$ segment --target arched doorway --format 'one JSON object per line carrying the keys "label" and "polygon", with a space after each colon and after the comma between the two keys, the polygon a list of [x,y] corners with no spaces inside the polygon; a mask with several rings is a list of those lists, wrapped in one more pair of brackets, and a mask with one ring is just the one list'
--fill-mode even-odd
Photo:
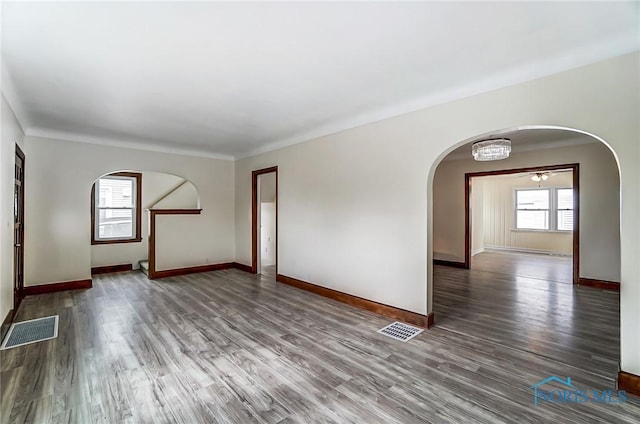
{"label": "arched doorway", "polygon": [[[190,231],[191,222],[176,222],[180,217],[168,222],[165,215],[182,215],[200,212],[200,197],[196,186],[184,177],[163,172],[119,170],[102,175],[94,181],[91,191],[91,263],[92,275],[120,271],[125,271],[139,268],[148,275],[150,270],[179,267],[188,260],[185,256],[183,248],[174,248],[174,243],[161,243],[160,247],[156,246],[157,233],[161,230],[167,240],[180,240],[188,236],[184,233]],[[163,214],[163,222],[156,223],[156,214]],[[157,255],[161,263],[156,263]]]}
{"label": "arched doorway", "polygon": [[[610,363],[602,365],[601,370],[609,375],[615,375],[619,353],[619,301],[617,293],[601,291],[604,286],[620,289],[620,178],[617,158],[605,142],[592,134],[567,128],[543,126],[532,126],[497,131],[468,139],[460,143],[441,156],[431,171],[430,186],[433,197],[428,244],[430,265],[429,310],[434,311],[437,326],[523,350],[536,350],[546,356],[563,356],[562,361],[579,362],[591,351],[602,355]],[[544,234],[556,239],[565,235],[558,224],[562,211],[558,206],[558,190],[568,187],[536,182],[536,192],[547,192],[549,203],[536,212],[544,216],[548,226],[543,228],[523,229],[513,225],[518,217],[517,188],[525,189],[523,182],[546,172],[550,183],[557,177],[552,172],[573,171],[576,178],[573,190],[579,185],[581,196],[574,209],[576,228],[581,232],[571,242],[573,252],[580,252],[574,263],[565,262],[575,268],[576,281],[560,281],[552,271],[533,269],[548,266],[553,251],[528,252],[517,260],[515,267],[505,267],[494,261],[474,269],[473,249],[469,239],[473,232],[471,222],[473,215],[469,203],[472,178],[497,174],[520,174],[515,184],[502,184],[509,188],[504,196],[509,209],[502,209],[506,238],[518,238],[527,231],[539,238]],[[471,143],[496,136],[512,139],[513,150],[508,160],[475,163],[471,156]],[[589,315],[605,315],[606,326],[589,335]],[[502,247],[513,257],[520,255],[521,245]],[[598,286],[594,289],[573,286],[573,282]],[[592,345],[585,343],[585,337],[599,341]],[[504,251],[494,257],[504,256]]]}

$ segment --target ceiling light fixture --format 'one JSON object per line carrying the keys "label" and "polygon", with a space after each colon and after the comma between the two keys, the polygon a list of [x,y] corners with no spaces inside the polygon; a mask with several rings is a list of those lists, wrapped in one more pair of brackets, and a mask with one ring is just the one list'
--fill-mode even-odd
{"label": "ceiling light fixture", "polygon": [[546,173],[537,173],[531,177],[532,181],[538,182],[542,181],[546,181],[549,177],[550,176]]}
{"label": "ceiling light fixture", "polygon": [[509,157],[511,150],[511,143],[510,139],[504,138],[497,138],[495,139],[491,139],[479,141],[472,144],[472,155],[476,161],[489,161],[505,159]]}

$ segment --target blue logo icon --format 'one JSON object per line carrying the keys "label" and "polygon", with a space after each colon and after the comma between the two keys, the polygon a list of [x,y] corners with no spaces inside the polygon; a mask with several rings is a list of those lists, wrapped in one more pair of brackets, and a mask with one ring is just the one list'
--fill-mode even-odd
{"label": "blue logo icon", "polygon": [[[570,376],[564,380],[556,376],[551,376],[529,387],[534,389],[534,406],[544,402],[553,403],[585,403],[589,402],[600,403],[622,403],[626,401],[626,392],[621,390],[604,390],[600,391],[593,389],[580,390],[572,382]],[[565,388],[557,389],[546,389],[541,387],[551,383],[558,383]]]}

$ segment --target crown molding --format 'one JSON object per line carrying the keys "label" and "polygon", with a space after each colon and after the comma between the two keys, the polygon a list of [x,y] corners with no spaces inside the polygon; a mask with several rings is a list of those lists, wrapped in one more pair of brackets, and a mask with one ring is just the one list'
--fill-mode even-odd
{"label": "crown molding", "polygon": [[17,95],[11,74],[5,64],[3,59],[0,67],[1,77],[1,89],[2,95],[11,109],[23,133],[26,134],[25,129],[29,123],[26,112],[21,102],[18,100],[19,96]]}
{"label": "crown molding", "polygon": [[561,55],[554,58],[526,64],[489,77],[479,82],[467,84],[444,90],[438,93],[413,99],[401,104],[362,114],[347,120],[335,121],[310,131],[298,133],[282,139],[271,141],[260,147],[236,155],[235,159],[243,159],[323,137],[376,122],[397,117],[426,109],[435,106],[502,89],[611,59],[638,51],[640,46],[636,44],[630,44],[627,38],[622,36],[616,39],[607,40],[598,44],[579,49],[569,54]]}
{"label": "crown molding", "polygon": [[30,127],[25,131],[25,135],[29,136],[76,142],[97,145],[138,150],[181,155],[188,156],[203,157],[221,160],[234,160],[234,156],[214,153],[209,151],[185,148],[171,147],[151,143],[141,140],[126,140],[98,137],[68,132],[51,130],[37,127]]}
{"label": "crown molding", "polygon": [[595,63],[639,50],[638,44],[630,44],[627,38],[621,36],[617,39],[609,40],[551,59],[528,64],[493,75],[479,82],[459,86],[426,96],[415,98],[400,104],[367,112],[348,119],[334,121],[308,131],[300,132],[289,136],[268,141],[260,147],[233,155],[220,154],[207,150],[162,145],[142,139],[117,139],[48,129],[29,125],[29,119],[16,94],[11,76],[3,62],[2,67],[3,93],[21,126],[25,135],[64,140],[123,148],[226,160],[238,160],[266,153],[377,122],[398,117],[423,110],[438,105],[501,89]]}

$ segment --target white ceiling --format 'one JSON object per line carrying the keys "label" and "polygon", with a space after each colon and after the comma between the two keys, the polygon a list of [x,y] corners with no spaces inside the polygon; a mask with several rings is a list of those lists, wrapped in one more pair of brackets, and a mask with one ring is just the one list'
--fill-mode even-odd
{"label": "white ceiling", "polygon": [[544,2],[518,3],[442,2],[412,3],[209,3],[163,2],[60,3],[2,2],[3,91],[27,134],[229,158],[246,156],[458,98],[498,88],[638,50],[639,46],[639,3]]}

